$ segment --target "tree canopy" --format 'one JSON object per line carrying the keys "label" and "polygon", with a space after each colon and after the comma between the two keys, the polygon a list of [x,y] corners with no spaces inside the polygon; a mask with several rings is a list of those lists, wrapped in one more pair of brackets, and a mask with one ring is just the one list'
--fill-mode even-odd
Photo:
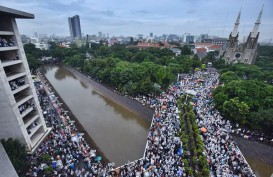
{"label": "tree canopy", "polygon": [[[267,116],[272,113],[273,105],[273,72],[267,69],[266,65],[261,61],[258,65],[236,64],[227,67],[221,71],[220,81],[223,85],[216,88],[213,92],[213,96],[216,106],[223,116],[228,119],[232,121],[248,127],[255,130],[262,130],[268,134],[272,133],[273,128],[272,123],[273,119],[272,116]],[[271,57],[266,54],[270,54],[269,50],[259,54],[269,58]],[[267,120],[268,124],[263,121]]]}
{"label": "tree canopy", "polygon": [[10,138],[6,140],[5,139],[1,139],[1,142],[8,156],[16,171],[19,175],[22,175],[23,170],[27,167],[27,154],[25,148],[25,146],[20,143],[19,140],[15,140],[11,138]]}

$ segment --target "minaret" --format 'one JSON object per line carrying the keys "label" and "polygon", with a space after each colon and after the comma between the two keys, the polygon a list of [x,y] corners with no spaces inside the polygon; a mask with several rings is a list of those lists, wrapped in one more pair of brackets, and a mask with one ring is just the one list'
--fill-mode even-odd
{"label": "minaret", "polygon": [[240,23],[241,9],[238,15],[237,20],[236,20],[234,28],[231,35],[232,37],[236,37],[238,34],[238,28]]}
{"label": "minaret", "polygon": [[257,36],[259,28],[259,26],[261,22],[261,18],[263,11],[264,4],[260,12],[257,20],[254,27],[252,32],[251,33],[251,37],[253,37],[253,38]]}

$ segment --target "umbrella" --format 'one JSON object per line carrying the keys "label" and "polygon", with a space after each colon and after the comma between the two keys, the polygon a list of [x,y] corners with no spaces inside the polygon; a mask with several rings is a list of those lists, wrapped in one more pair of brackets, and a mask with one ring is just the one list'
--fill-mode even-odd
{"label": "umbrella", "polygon": [[208,130],[204,127],[200,128],[200,130],[204,133],[208,132],[206,131]]}
{"label": "umbrella", "polygon": [[181,148],[179,148],[177,153],[180,157],[183,153],[183,149]]}
{"label": "umbrella", "polygon": [[101,156],[97,156],[96,158],[96,162],[97,160],[98,162],[102,160],[102,157]]}

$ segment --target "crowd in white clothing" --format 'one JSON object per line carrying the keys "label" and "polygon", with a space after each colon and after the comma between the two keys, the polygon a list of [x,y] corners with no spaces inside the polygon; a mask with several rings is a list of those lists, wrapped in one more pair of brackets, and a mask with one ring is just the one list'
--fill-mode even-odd
{"label": "crowd in white clothing", "polygon": [[[146,146],[143,158],[133,161],[115,169],[113,162],[106,165],[101,164],[101,157],[97,155],[92,146],[88,145],[74,124],[65,113],[61,106],[56,107],[56,115],[52,117],[52,122],[53,130],[47,139],[38,149],[35,154],[29,157],[32,163],[27,176],[38,176],[42,174],[45,176],[47,167],[53,168],[50,176],[66,177],[67,176],[78,176],[82,177],[97,176],[101,177],[112,176],[131,176],[142,177],[169,176],[173,177],[188,176],[184,168],[183,160],[184,156],[182,145],[179,135],[181,130],[178,106],[176,101],[183,94],[189,90],[196,92],[193,99],[194,104],[193,108],[197,116],[197,122],[199,127],[205,127],[208,131],[202,135],[205,146],[205,149],[212,176],[236,176],[240,177],[247,176],[255,176],[245,160],[243,156],[229,134],[231,127],[229,121],[225,121],[213,107],[211,93],[211,89],[217,86],[218,82],[218,73],[213,71],[206,72],[206,78],[204,78],[204,72],[199,71],[190,76],[184,78],[179,82],[169,87],[169,89],[158,96],[157,101],[153,102],[155,111],[149,132]],[[50,163],[46,163],[41,159],[44,154],[50,155]]]}

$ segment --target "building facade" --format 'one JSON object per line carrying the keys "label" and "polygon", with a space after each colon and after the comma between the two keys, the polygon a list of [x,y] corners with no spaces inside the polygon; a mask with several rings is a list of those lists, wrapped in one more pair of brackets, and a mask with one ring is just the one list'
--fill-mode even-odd
{"label": "building facade", "polygon": [[33,82],[20,36],[15,19],[16,18],[20,18],[33,19],[35,15],[24,12],[0,6],[0,78],[0,137],[5,139],[10,138],[19,139],[26,147],[29,152],[33,152],[43,140],[50,131],[51,129],[46,127],[44,119]]}
{"label": "building facade", "polygon": [[257,54],[257,50],[259,34],[259,26],[261,22],[261,18],[263,10],[263,7],[259,14],[258,18],[252,31],[249,35],[245,43],[239,43],[238,39],[239,35],[238,30],[240,22],[241,11],[239,12],[233,31],[230,33],[227,44],[223,46],[225,47],[220,51],[220,57],[222,56],[226,63],[230,64],[239,63],[254,64]]}
{"label": "building facade", "polygon": [[70,32],[70,36],[73,38],[82,38],[81,28],[80,21],[80,17],[78,15],[74,15],[76,16],[70,17],[68,19],[69,26]]}

